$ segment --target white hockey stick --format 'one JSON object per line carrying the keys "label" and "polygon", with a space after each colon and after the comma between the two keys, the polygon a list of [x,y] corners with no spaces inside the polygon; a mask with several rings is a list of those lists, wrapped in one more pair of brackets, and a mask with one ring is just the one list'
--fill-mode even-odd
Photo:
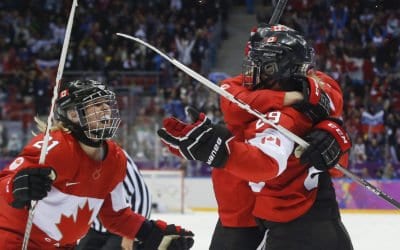
{"label": "white hockey stick", "polygon": [[[63,43],[60,59],[58,67],[56,79],[56,83],[53,89],[53,93],[49,115],[47,121],[47,125],[43,142],[40,153],[39,164],[44,164],[47,152],[48,143],[49,141],[50,135],[49,135],[52,124],[55,102],[57,98],[58,90],[63,73],[66,57],[70,39],[74,16],[76,7],[78,6],[77,0],[73,0],[73,3],[70,12]],[[30,207],[26,226],[24,236],[22,248],[23,250],[27,249],[33,222],[34,211],[38,201],[31,201],[31,207]],[[56,172],[52,171],[49,177],[54,181],[56,177]]]}
{"label": "white hockey stick", "polygon": [[281,16],[282,15],[285,8],[288,0],[279,0],[277,4],[276,2],[276,6],[273,2],[274,10],[272,14],[271,18],[269,22],[269,24],[276,24],[278,23]]}
{"label": "white hockey stick", "polygon": [[[247,104],[237,99],[231,94],[225,90],[216,85],[212,82],[198,73],[183,64],[177,60],[165,54],[158,49],[151,45],[138,38],[125,34],[121,33],[117,33],[117,35],[134,41],[139,43],[154,51],[160,55],[178,68],[186,73],[199,82],[230,101],[236,104],[241,108],[252,114],[258,118],[263,122],[270,125],[286,136],[290,139],[294,141],[302,147],[306,148],[310,145],[301,138],[296,135],[290,131],[278,124],[275,124],[266,118],[266,115],[258,111],[253,109]],[[345,175],[355,181],[359,184],[363,186],[375,194],[388,202],[400,210],[400,202],[394,199],[364,179],[361,178],[338,164],[334,167]]]}

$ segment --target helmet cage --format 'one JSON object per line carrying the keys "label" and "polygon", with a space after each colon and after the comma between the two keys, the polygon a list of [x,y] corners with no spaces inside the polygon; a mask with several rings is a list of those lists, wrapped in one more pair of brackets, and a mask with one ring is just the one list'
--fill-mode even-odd
{"label": "helmet cage", "polygon": [[244,79],[243,83],[247,88],[253,89],[263,81],[267,80],[278,80],[282,78],[290,77],[290,59],[288,55],[291,53],[291,48],[283,45],[278,46],[273,44],[269,44],[264,42],[256,42],[253,47],[249,53],[248,57],[245,58],[242,66]]}
{"label": "helmet cage", "polygon": [[118,128],[121,121],[120,118],[119,111],[115,95],[112,91],[106,90],[101,90],[86,97],[75,107],[78,114],[79,119],[79,123],[86,137],[90,139],[103,140],[112,138],[115,134]]}
{"label": "helmet cage", "polygon": [[[76,134],[80,140],[88,142],[88,140],[103,140],[112,138],[115,134],[120,124],[120,117],[117,103],[115,93],[107,88],[104,84],[93,80],[77,80],[66,84],[61,88],[55,112],[56,118],[64,123],[64,125]],[[78,118],[78,123],[72,121],[67,114],[70,110],[76,111]]]}
{"label": "helmet cage", "polygon": [[268,26],[258,28],[251,36],[248,44],[246,48],[248,49],[247,57],[244,59],[242,67],[243,72],[243,84],[252,89],[270,87],[272,82],[283,80],[298,75],[306,75],[309,69],[313,67],[315,63],[315,54],[313,49],[300,33],[284,25],[266,25]]}

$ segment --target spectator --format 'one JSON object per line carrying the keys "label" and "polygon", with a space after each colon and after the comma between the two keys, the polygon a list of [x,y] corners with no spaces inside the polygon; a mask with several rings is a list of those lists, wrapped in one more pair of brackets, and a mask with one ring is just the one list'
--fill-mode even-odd
{"label": "spectator", "polygon": [[370,179],[371,177],[371,175],[369,173],[369,169],[367,167],[363,167],[362,169],[361,167],[360,174],[361,172],[360,176],[361,178],[366,179]]}
{"label": "spectator", "polygon": [[22,138],[16,133],[12,133],[8,141],[6,151],[7,151],[7,155],[10,156],[14,157],[18,155],[18,154],[21,150],[23,145],[22,144]]}
{"label": "spectator", "polygon": [[6,149],[7,144],[8,146],[7,129],[4,125],[0,123],[0,153],[3,155],[5,155]]}
{"label": "spectator", "polygon": [[387,162],[381,171],[381,176],[376,176],[379,178],[386,180],[390,180],[396,178],[398,178],[397,173],[394,168],[393,164],[391,162]]}
{"label": "spectator", "polygon": [[361,136],[358,136],[355,141],[355,142],[351,151],[351,155],[352,163],[355,164],[361,164],[365,163],[367,159],[366,148],[363,140]]}
{"label": "spectator", "polygon": [[177,49],[178,53],[178,57],[179,61],[186,65],[190,66],[192,63],[192,55],[191,57],[192,50],[195,44],[196,40],[195,38],[190,38],[190,39],[185,37],[183,38],[175,37],[175,42]]}
{"label": "spectator", "polygon": [[382,147],[379,143],[377,139],[377,138],[372,137],[374,138],[372,138],[368,140],[366,146],[367,160],[371,163],[383,164],[384,160],[384,152]]}

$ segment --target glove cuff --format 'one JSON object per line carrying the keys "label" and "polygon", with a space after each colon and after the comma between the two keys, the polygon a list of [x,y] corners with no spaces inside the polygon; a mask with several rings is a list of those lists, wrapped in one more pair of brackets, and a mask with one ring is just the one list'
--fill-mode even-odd
{"label": "glove cuff", "polygon": [[142,225],[139,229],[139,230],[136,235],[136,238],[141,241],[145,241],[150,234],[154,226],[154,222],[150,220],[145,220]]}
{"label": "glove cuff", "polygon": [[307,79],[307,83],[309,88],[308,89],[309,93],[306,94],[308,98],[308,102],[313,105],[317,105],[321,98],[322,93],[323,91],[320,87],[316,80],[311,77],[308,77]]}
{"label": "glove cuff", "polygon": [[16,175],[16,173],[13,173],[9,178],[6,184],[5,190],[6,191],[1,193],[2,195],[5,199],[7,203],[11,205],[15,200],[13,193],[13,181]]}
{"label": "glove cuff", "polygon": [[338,143],[343,153],[347,152],[350,149],[352,145],[351,140],[349,136],[345,130],[336,122],[330,119],[329,120],[325,120],[317,124],[314,128],[326,131],[334,137]]}

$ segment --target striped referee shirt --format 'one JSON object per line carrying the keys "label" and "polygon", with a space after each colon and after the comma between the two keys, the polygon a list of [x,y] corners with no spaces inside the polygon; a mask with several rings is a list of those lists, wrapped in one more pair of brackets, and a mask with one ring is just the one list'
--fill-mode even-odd
{"label": "striped referee shirt", "polygon": [[[125,193],[125,198],[127,203],[131,204],[132,210],[139,214],[143,215],[144,217],[149,218],[151,211],[151,199],[149,191],[147,186],[144,181],[144,180],[137,167],[130,156],[129,156],[125,150],[124,152],[127,158],[127,174],[123,182]],[[108,232],[105,228],[100,222],[97,216],[91,226],[95,230],[101,232]]]}

